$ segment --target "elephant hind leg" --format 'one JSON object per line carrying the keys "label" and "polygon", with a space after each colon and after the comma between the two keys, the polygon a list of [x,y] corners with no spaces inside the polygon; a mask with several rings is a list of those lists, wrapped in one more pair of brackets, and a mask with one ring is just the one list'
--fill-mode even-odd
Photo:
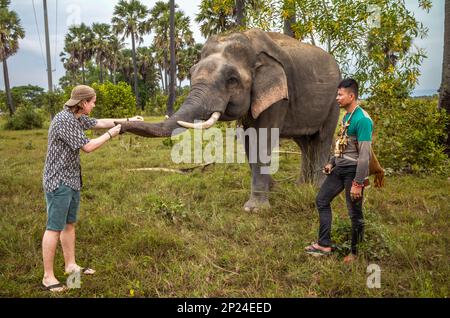
{"label": "elephant hind leg", "polygon": [[299,146],[302,152],[300,174],[297,184],[310,183],[319,185],[324,181],[324,176],[321,171],[321,167],[322,168],[327,158],[328,151],[324,151],[323,145],[320,141],[320,137],[318,133],[308,136],[304,136],[294,139]]}
{"label": "elephant hind leg", "polygon": [[315,184],[320,186],[324,180],[326,176],[322,173],[322,169],[330,157],[332,143],[339,115],[339,108],[333,99],[327,118],[318,132],[312,135],[299,137],[294,139],[301,149],[302,155],[301,161],[300,178],[298,179],[298,183],[304,183],[306,182]]}

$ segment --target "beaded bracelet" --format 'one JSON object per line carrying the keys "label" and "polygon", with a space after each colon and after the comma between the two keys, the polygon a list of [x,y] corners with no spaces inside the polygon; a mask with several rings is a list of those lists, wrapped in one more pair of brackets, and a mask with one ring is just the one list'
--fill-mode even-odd
{"label": "beaded bracelet", "polygon": [[358,188],[364,188],[364,184],[360,184],[353,180],[352,182],[352,186]]}

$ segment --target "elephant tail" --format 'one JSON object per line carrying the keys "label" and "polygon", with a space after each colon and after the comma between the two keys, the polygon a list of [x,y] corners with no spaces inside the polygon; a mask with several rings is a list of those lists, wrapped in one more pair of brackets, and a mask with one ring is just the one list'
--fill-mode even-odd
{"label": "elephant tail", "polygon": [[384,187],[385,182],[385,178],[384,171],[381,171],[376,173],[375,172],[374,185],[377,189],[378,188]]}
{"label": "elephant tail", "polygon": [[371,156],[369,164],[369,175],[375,174],[374,183],[374,187],[379,188],[384,187],[385,183],[385,175],[384,170],[381,166],[372,148],[371,152]]}

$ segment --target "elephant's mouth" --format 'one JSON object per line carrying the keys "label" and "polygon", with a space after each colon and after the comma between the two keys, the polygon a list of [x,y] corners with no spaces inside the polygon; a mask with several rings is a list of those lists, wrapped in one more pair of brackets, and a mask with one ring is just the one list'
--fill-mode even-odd
{"label": "elephant's mouth", "polygon": [[218,112],[213,112],[208,120],[200,123],[193,123],[182,121],[177,121],[177,124],[181,126],[186,128],[201,129],[207,129],[213,126],[219,119],[222,113]]}

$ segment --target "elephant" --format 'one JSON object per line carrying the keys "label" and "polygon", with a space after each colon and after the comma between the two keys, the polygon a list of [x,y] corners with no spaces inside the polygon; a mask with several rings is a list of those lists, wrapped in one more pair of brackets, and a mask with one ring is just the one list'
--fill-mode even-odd
{"label": "elephant", "polygon": [[[171,136],[173,130],[180,127],[195,128],[210,128],[217,120],[226,121],[240,120],[245,130],[252,126],[256,129],[267,128],[267,151],[270,156],[272,150],[269,141],[271,137],[271,128],[278,128],[280,138],[292,138],[300,147],[302,158],[298,182],[310,182],[320,186],[325,176],[321,173],[321,169],[328,159],[339,115],[339,108],[335,99],[338,85],[341,79],[340,71],[335,59],[322,49],[276,32],[265,32],[258,29],[251,29],[246,31],[212,36],[207,40],[202,50],[199,62],[191,67],[191,89],[184,102],[176,113],[160,123],[132,122],[121,122],[121,133],[128,132],[146,137],[158,137]],[[273,181],[271,175],[261,173],[263,167],[271,164],[258,161],[250,164],[252,176],[250,198],[243,206],[247,212],[271,207],[267,196]],[[249,146],[247,141],[244,147],[248,158]],[[195,120],[205,120],[200,124],[192,124]]]}

